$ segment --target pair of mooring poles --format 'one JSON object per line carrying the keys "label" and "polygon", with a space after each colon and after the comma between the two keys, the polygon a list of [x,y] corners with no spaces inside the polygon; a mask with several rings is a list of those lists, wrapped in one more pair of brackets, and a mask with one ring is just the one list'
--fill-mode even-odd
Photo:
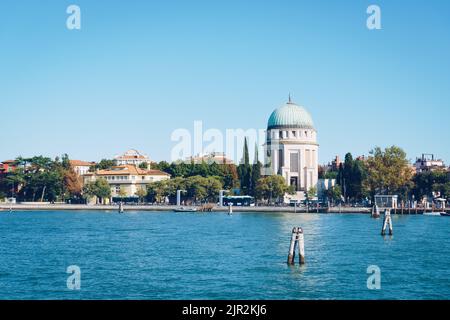
{"label": "pair of mooring poles", "polygon": [[383,225],[382,229],[381,234],[383,237],[386,233],[386,230],[389,226],[389,235],[393,235],[393,230],[391,214],[389,209],[386,209],[384,216]]}
{"label": "pair of mooring poles", "polygon": [[290,265],[294,265],[295,253],[295,251],[298,244],[299,252],[299,263],[300,265],[305,264],[304,238],[303,229],[300,227],[294,227],[292,231],[291,241],[290,246],[289,252],[288,259],[287,263]]}

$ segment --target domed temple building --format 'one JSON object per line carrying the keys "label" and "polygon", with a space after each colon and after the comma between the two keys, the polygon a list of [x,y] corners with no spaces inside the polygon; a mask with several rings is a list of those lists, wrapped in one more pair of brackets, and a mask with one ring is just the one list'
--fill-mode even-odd
{"label": "domed temple building", "polygon": [[293,103],[289,96],[289,101],[284,105],[273,111],[268,121],[265,149],[266,159],[266,165],[268,170],[268,174],[275,174],[280,175],[285,178],[287,184],[293,186],[296,191],[296,195],[286,195],[285,202],[289,202],[289,200],[295,200],[299,201],[305,199],[307,191],[313,187],[317,187],[318,179],[318,152],[319,146],[317,142],[317,133],[311,116],[306,109]]}

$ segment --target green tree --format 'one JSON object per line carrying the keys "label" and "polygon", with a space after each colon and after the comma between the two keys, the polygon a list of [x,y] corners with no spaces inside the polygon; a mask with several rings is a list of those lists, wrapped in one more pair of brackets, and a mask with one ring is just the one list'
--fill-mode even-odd
{"label": "green tree", "polygon": [[378,147],[371,151],[369,157],[366,162],[367,174],[367,178],[364,182],[364,185],[373,199],[376,194],[393,194],[400,193],[405,186],[411,184],[412,172],[409,166],[409,163],[406,157],[406,153],[400,148],[395,145],[384,150]]}
{"label": "green tree", "polygon": [[223,167],[223,178],[224,188],[228,190],[234,189],[239,187],[240,186],[239,181],[239,177],[238,173],[237,166],[233,164],[224,164]]}
{"label": "green tree", "polygon": [[165,197],[165,191],[167,188],[167,182],[165,181],[157,181],[150,183],[147,187],[147,201],[152,203],[157,202],[157,203],[161,203],[164,201]]}
{"label": "green tree", "polygon": [[99,178],[94,181],[87,182],[84,187],[83,190],[83,195],[88,198],[91,198],[95,196],[97,199],[97,203],[102,203],[106,199],[111,197],[111,190],[109,185],[107,181],[103,178]]}
{"label": "green tree", "polygon": [[257,198],[260,199],[266,200],[270,203],[272,203],[274,199],[276,202],[280,202],[280,199],[287,193],[292,193],[291,188],[286,184],[285,180],[282,176],[276,175],[273,175],[260,178],[257,183],[256,192]]}
{"label": "green tree", "polygon": [[148,170],[149,168],[149,166],[147,162],[144,162],[140,163],[138,167],[141,169]]}
{"label": "green tree", "polygon": [[306,196],[308,200],[311,200],[317,197],[317,189],[316,187],[312,187],[306,192]]}
{"label": "green tree", "polygon": [[364,197],[364,193],[363,186],[363,182],[366,176],[366,170],[363,162],[359,160],[354,160],[351,153],[347,153],[345,156],[345,160],[343,165],[341,164],[337,173],[336,176],[337,183],[341,186],[341,189],[345,198],[353,201],[357,201]]}
{"label": "green tree", "polygon": [[208,195],[206,187],[207,187],[206,183],[204,178],[200,176],[193,176],[186,179],[186,188],[188,196],[192,198],[194,202],[203,201],[207,196]]}
{"label": "green tree", "polygon": [[240,181],[240,186],[241,190],[244,194],[248,195],[251,193],[252,189],[252,178],[251,180],[252,174],[252,169],[249,162],[249,154],[248,149],[247,138],[245,138],[244,141],[243,156],[241,164],[238,167],[238,173]]}
{"label": "green tree", "polygon": [[208,202],[217,202],[220,190],[223,188],[223,185],[220,178],[216,176],[212,176],[212,177],[205,178],[204,184],[205,183],[206,194],[206,198]]}
{"label": "green tree", "polygon": [[97,170],[107,170],[117,165],[116,160],[106,159],[102,159],[101,161],[93,166],[90,167],[89,171],[94,172]]}
{"label": "green tree", "polygon": [[127,192],[122,188],[121,188],[118,193],[119,198],[122,200],[127,197]]}
{"label": "green tree", "polygon": [[255,143],[255,157],[251,170],[251,177],[250,190],[249,194],[254,197],[256,197],[256,189],[258,181],[261,177],[262,164],[259,160],[258,149],[257,145]]}
{"label": "green tree", "polygon": [[148,187],[139,187],[136,192],[135,195],[139,198],[139,202],[141,202],[142,203],[146,197],[148,193],[147,188]]}
{"label": "green tree", "polygon": [[418,173],[413,177],[413,182],[412,193],[416,199],[420,200],[426,196],[432,196],[433,192],[437,192],[441,194],[442,197],[446,198],[450,197],[448,190],[450,186],[450,180],[447,173],[443,170],[438,170],[436,171],[430,171]]}
{"label": "green tree", "polygon": [[328,200],[329,201],[333,203],[339,202],[341,201],[342,193],[341,187],[338,185],[336,185],[331,188],[329,188],[326,192],[326,196]]}

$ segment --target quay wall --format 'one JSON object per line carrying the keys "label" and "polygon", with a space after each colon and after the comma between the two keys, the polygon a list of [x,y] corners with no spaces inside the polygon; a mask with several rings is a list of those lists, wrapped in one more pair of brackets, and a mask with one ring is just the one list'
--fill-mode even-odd
{"label": "quay wall", "polygon": [[[11,209],[14,211],[25,211],[34,210],[38,211],[77,210],[88,210],[111,211],[117,212],[119,208],[118,205],[95,205],[73,204],[5,204],[0,203],[0,211],[8,211]],[[286,206],[279,206],[281,207],[271,206],[241,207],[234,206],[232,211],[239,212],[251,212],[272,213],[277,212],[318,213],[357,213],[370,214],[372,209],[371,208],[337,207],[313,209],[307,210],[304,208],[297,208]],[[171,212],[178,207],[174,205],[124,205],[123,208],[126,211],[166,211]],[[413,209],[409,210],[404,208],[403,214],[423,214],[423,209]],[[216,206],[210,211],[217,212],[227,212],[229,208]],[[392,210],[392,213],[402,214],[401,209]],[[444,210],[450,213],[450,207]]]}

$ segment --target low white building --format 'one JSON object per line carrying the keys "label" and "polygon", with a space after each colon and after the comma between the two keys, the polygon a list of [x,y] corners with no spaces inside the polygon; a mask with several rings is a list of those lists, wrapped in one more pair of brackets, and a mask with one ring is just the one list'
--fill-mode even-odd
{"label": "low white building", "polygon": [[323,199],[326,197],[326,193],[327,191],[332,189],[336,184],[336,179],[318,179],[317,188],[318,199]]}
{"label": "low white building", "polygon": [[78,160],[69,160],[70,165],[77,175],[80,176],[84,175],[89,172],[90,168],[96,164],[94,162],[90,162]]}
{"label": "low white building", "polygon": [[443,160],[439,159],[435,159],[434,154],[422,154],[422,158],[417,158],[416,161],[414,165],[417,173],[433,171],[438,170],[445,170],[446,168],[445,164],[444,164]]}

